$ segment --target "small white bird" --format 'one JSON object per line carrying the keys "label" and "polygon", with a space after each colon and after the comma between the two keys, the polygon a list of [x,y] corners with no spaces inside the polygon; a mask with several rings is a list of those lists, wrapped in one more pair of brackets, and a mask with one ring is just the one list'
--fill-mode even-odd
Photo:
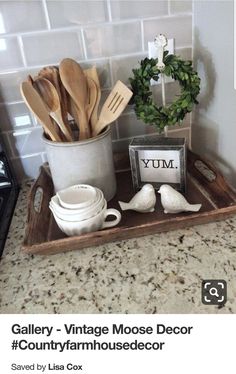
{"label": "small white bird", "polygon": [[175,189],[168,185],[162,185],[158,191],[161,195],[161,203],[164,209],[164,213],[177,213],[190,211],[197,212],[199,211],[202,205],[203,204],[189,204],[185,198],[181,193],[175,190]]}
{"label": "small white bird", "polygon": [[143,213],[149,212],[153,212],[156,201],[156,196],[155,191],[152,185],[150,184],[145,184],[140,191],[137,192],[130,201],[131,202],[127,203],[119,201],[119,204],[122,210],[132,210]]}

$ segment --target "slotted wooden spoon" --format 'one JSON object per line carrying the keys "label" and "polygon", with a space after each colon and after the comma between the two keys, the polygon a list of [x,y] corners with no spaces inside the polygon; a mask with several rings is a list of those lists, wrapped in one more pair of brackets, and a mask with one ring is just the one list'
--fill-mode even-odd
{"label": "slotted wooden spoon", "polygon": [[131,90],[125,85],[120,81],[118,80],[110,93],[103,106],[98,121],[93,129],[92,135],[95,136],[99,134],[106,126],[117,119],[124,110],[133,94]]}
{"label": "slotted wooden spoon", "polygon": [[89,102],[88,88],[87,81],[82,69],[78,63],[72,59],[68,58],[62,60],[59,66],[59,72],[61,80],[65,88],[69,94],[72,98],[78,109],[79,124],[80,132],[80,140],[87,139],[90,137],[90,131],[88,123],[87,113],[86,109]]}
{"label": "slotted wooden spoon", "polygon": [[47,108],[50,116],[56,121],[64,135],[67,141],[73,141],[73,137],[72,132],[68,124],[68,126],[67,126],[63,119],[62,114],[60,100],[58,93],[56,89],[52,83],[48,80],[44,78],[36,78],[33,84],[36,89],[40,95],[42,99],[46,105]]}
{"label": "slotted wooden spoon", "polygon": [[42,125],[46,134],[48,134],[52,141],[55,141],[60,142],[61,140],[52,123],[46,107],[40,96],[36,90],[34,88],[31,83],[27,82],[22,82],[21,87],[20,85],[21,94],[25,102],[28,107],[33,113],[37,118]]}

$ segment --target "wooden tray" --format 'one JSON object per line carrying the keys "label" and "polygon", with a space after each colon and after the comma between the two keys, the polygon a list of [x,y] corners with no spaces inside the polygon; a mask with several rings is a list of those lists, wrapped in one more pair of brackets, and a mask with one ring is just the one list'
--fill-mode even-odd
{"label": "wooden tray", "polygon": [[[57,226],[48,206],[50,200],[54,193],[52,178],[44,167],[41,168],[39,176],[32,187],[29,196],[27,226],[22,250],[26,253],[39,254],[54,254],[60,252],[85,248],[95,246],[113,241],[153,234],[160,232],[189,227],[193,225],[206,223],[227,218],[236,213],[236,194],[234,190],[228,186],[221,174],[208,162],[202,160],[196,155],[189,151],[188,156],[187,191],[186,196],[190,203],[202,203],[202,207],[199,213],[184,213],[176,215],[164,214],[158,196],[155,212],[144,214],[131,211],[123,212],[121,221],[119,225],[115,227],[74,237],[66,237]],[[118,191],[116,196],[108,205],[120,210],[117,200],[128,201],[134,195],[130,171],[117,172],[117,177]],[[41,187],[43,192],[39,213],[35,209],[35,201],[36,191]],[[120,160],[124,165],[124,160]]]}

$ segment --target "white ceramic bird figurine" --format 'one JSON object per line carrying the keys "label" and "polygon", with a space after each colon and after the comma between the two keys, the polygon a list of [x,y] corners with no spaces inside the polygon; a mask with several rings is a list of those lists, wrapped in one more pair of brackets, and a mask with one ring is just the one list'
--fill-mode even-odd
{"label": "white ceramic bird figurine", "polygon": [[190,211],[197,212],[199,211],[202,205],[203,204],[189,204],[183,195],[172,187],[168,185],[162,185],[158,191],[161,195],[161,203],[164,209],[164,213],[177,213]]}
{"label": "white ceramic bird figurine", "polygon": [[137,192],[130,201],[131,202],[127,203],[119,201],[119,204],[122,210],[132,210],[143,213],[149,212],[153,212],[156,201],[156,196],[155,191],[152,185],[150,184],[145,184],[140,191]]}

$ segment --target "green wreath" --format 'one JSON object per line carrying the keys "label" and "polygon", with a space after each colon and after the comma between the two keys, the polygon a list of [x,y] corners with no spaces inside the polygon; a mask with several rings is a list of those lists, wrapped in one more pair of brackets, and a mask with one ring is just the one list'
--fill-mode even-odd
{"label": "green wreath", "polygon": [[[165,66],[162,72],[157,66],[158,59],[150,59],[146,58],[140,62],[140,68],[132,70],[134,77],[129,79],[133,92],[133,99],[134,107],[137,118],[150,125],[156,125],[161,132],[165,126],[172,126],[181,121],[182,121],[187,113],[192,111],[194,104],[198,104],[196,98],[200,91],[200,79],[196,71],[193,70],[191,61],[184,61],[175,55],[169,54],[165,50],[163,60]],[[168,76],[179,82],[181,88],[181,92],[180,94],[171,105],[165,107],[156,105],[153,101],[150,89],[150,80],[151,78],[158,82],[160,72]]]}

